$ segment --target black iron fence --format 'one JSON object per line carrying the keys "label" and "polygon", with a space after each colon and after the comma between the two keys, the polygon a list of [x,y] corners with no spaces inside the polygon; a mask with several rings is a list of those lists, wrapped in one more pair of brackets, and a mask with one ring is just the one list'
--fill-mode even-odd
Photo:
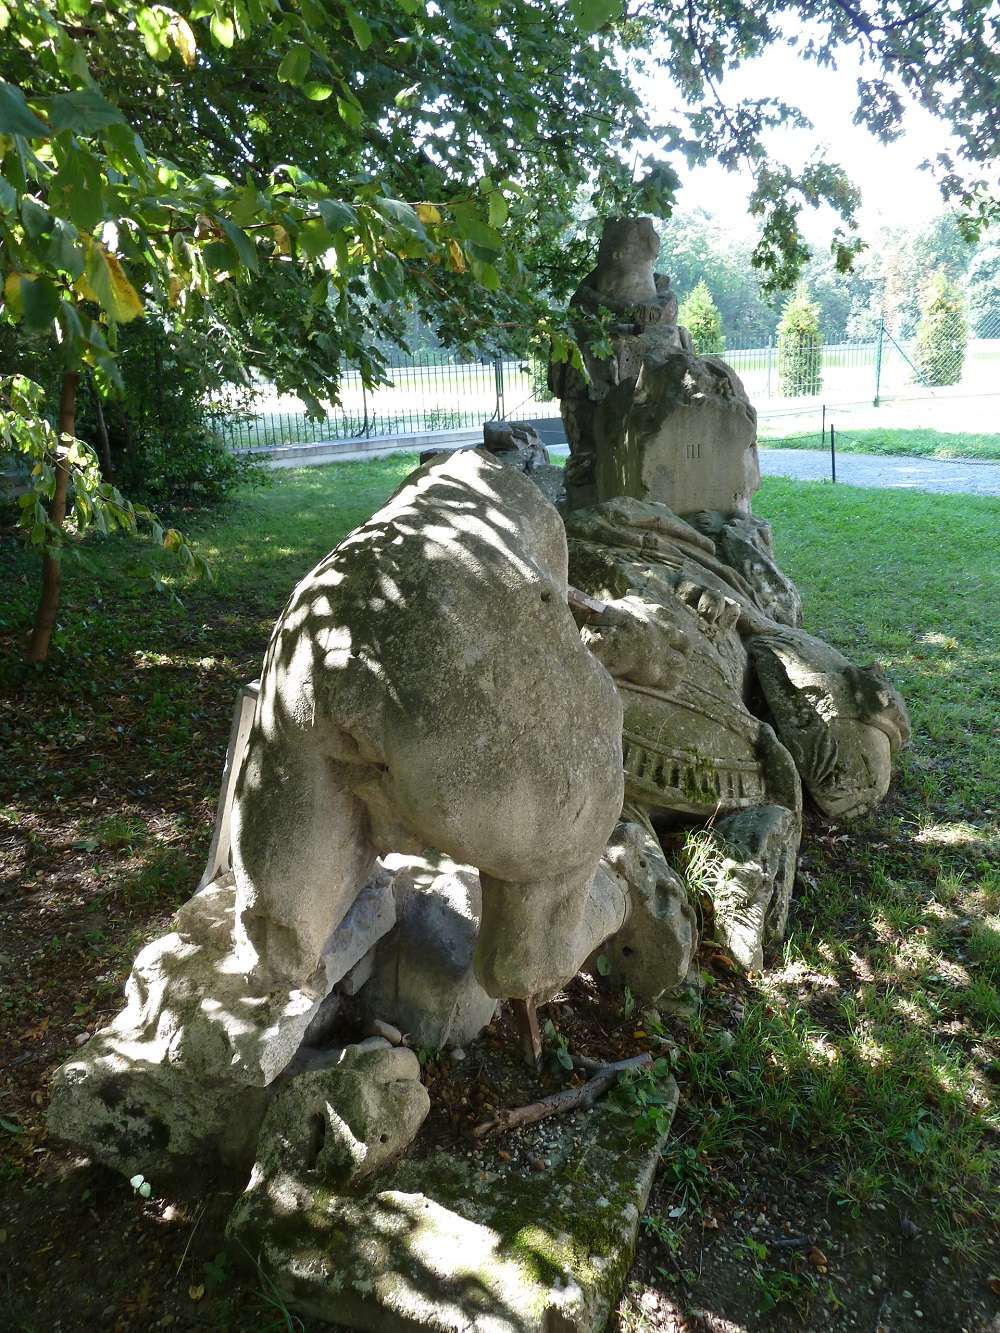
{"label": "black iron fence", "polygon": [[[416,435],[463,428],[478,430],[485,420],[559,417],[559,405],[547,391],[545,363],[527,358],[495,357],[461,360],[442,352],[422,352],[413,356],[397,353],[390,361],[389,381],[373,390],[366,388],[356,368],[343,367],[339,402],[319,418],[307,416],[296,398],[269,394],[263,386],[249,411],[238,413],[220,405],[215,414],[216,429],[234,450],[253,450],[324,442],[363,441],[383,436]],[[736,371],[759,410],[772,412],[810,403],[853,404],[893,399],[1000,393],[1000,317],[988,336],[928,348],[916,338],[898,338],[884,321],[877,322],[870,337],[830,344],[806,338],[790,346],[773,337],[766,343],[730,335],[722,357]]]}

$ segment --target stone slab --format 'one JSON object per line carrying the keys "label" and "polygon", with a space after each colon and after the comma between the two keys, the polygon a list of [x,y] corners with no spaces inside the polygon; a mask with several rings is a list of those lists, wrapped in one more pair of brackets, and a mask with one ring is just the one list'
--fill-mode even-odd
{"label": "stone slab", "polygon": [[205,869],[197,888],[202,889],[225,874],[229,867],[231,814],[236,785],[259,694],[260,680],[255,680],[240,688],[235,702],[214,827]]}
{"label": "stone slab", "polygon": [[[250,1255],[289,1307],[312,1319],[377,1333],[410,1333],[419,1328],[448,1333],[593,1333],[602,1328],[620,1293],[634,1253],[638,1226],[667,1135],[643,1140],[631,1134],[631,1120],[604,1102],[593,1110],[560,1117],[471,1146],[468,1156],[441,1152],[419,1159],[411,1156],[377,1178],[365,1193],[335,1194],[309,1173],[252,1182],[231,1216],[229,1234],[244,1256]],[[677,1087],[672,1079],[666,1083],[669,1117],[676,1107]],[[535,1172],[524,1164],[534,1156],[550,1165]],[[497,1147],[514,1150],[507,1165],[497,1156]]]}

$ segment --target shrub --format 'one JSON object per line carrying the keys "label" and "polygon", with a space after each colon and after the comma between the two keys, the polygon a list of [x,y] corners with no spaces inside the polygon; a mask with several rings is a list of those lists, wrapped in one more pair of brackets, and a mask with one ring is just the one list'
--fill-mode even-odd
{"label": "shrub", "polygon": [[819,307],[809,299],[803,283],[799,285],[784,306],[778,328],[777,359],[781,393],[789,397],[815,395],[821,391],[822,345],[819,324]]}
{"label": "shrub", "polygon": [[105,430],[116,485],[135,501],[142,501],[163,514],[184,506],[219,503],[241,484],[263,481],[267,473],[256,459],[232,451],[211,408],[211,400],[225,390],[233,416],[244,411],[240,392],[220,381],[222,372],[204,343],[209,335],[192,328],[182,337],[153,318],[132,324],[120,336],[118,362],[124,384],[123,391],[104,401],[99,412],[95,388],[89,380],[81,386],[77,419],[78,434],[100,450]]}
{"label": "shrub", "polygon": [[914,359],[919,383],[929,386],[940,386],[958,383],[961,379],[968,336],[968,329],[959,288],[940,268],[931,277],[922,294],[920,319],[916,336]]}
{"label": "shrub", "polygon": [[701,279],[680,306],[678,322],[689,330],[696,353],[703,355],[721,355],[725,350],[725,338],[722,331],[721,315],[705,282]]}

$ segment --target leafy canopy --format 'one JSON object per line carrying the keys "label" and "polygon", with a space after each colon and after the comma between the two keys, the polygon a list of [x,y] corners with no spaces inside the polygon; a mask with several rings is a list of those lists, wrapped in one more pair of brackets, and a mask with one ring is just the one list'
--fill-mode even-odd
{"label": "leafy canopy", "polygon": [[[416,307],[448,342],[518,341],[554,330],[546,298],[562,299],[583,268],[588,242],[562,243],[576,194],[585,187],[601,212],[626,209],[669,216],[678,182],[667,158],[749,166],[757,185],[750,205],[762,228],[754,259],[770,287],[790,286],[807,254],[797,226],[802,207],[830,202],[846,223],[833,240],[838,266],[847,266],[858,245],[849,230],[858,199],[843,171],[819,157],[795,171],[769,156],[764,137],[773,124],[804,122],[800,111],[770,96],[728,105],[721,82],[724,74],[777,42],[790,41],[809,60],[829,64],[844,45],[860,46],[875,73],[861,81],[857,117],[884,138],[897,134],[907,92],[951,118],[973,176],[939,162],[945,187],[982,220],[991,205],[973,177],[997,150],[994,96],[998,58],[984,0],[968,0],[958,16],[935,4],[910,10],[899,0],[740,3],[732,0],[710,7],[651,0],[633,11],[612,0],[506,0],[501,6],[484,0],[367,0],[362,8],[329,0],[183,0],[174,7],[128,0],[97,7],[84,0],[0,0],[0,232],[5,315],[29,330],[54,330],[68,362],[80,360],[113,384],[116,328],[143,313],[170,328],[199,317],[245,368],[265,368],[280,389],[297,389],[313,407],[336,390],[337,366],[347,356],[373,381],[384,369],[381,346],[403,334],[403,306]],[[683,102],[667,124],[652,124],[629,76],[642,64],[661,68],[680,90]],[[650,145],[650,159],[633,171],[636,142]]]}

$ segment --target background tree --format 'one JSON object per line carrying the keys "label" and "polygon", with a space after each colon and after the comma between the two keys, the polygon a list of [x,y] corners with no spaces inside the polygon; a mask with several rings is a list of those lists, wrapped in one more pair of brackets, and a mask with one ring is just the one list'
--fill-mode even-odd
{"label": "background tree", "polygon": [[823,377],[821,371],[822,347],[818,306],[810,300],[804,285],[800,283],[784,306],[778,327],[777,360],[781,394],[790,397],[819,394]]}
{"label": "background tree", "polygon": [[1000,240],[985,241],[975,251],[966,275],[966,293],[970,326],[975,337],[1000,337]]}
{"label": "background tree", "polygon": [[706,282],[702,279],[684,300],[679,308],[679,323],[689,329],[696,352],[703,355],[721,355],[725,350],[725,338],[723,334],[721,316]]}
{"label": "background tree", "polygon": [[921,315],[914,347],[914,362],[920,383],[931,386],[942,386],[960,382],[964,362],[968,332],[960,287],[942,268],[934,273],[924,288],[921,304]]}

